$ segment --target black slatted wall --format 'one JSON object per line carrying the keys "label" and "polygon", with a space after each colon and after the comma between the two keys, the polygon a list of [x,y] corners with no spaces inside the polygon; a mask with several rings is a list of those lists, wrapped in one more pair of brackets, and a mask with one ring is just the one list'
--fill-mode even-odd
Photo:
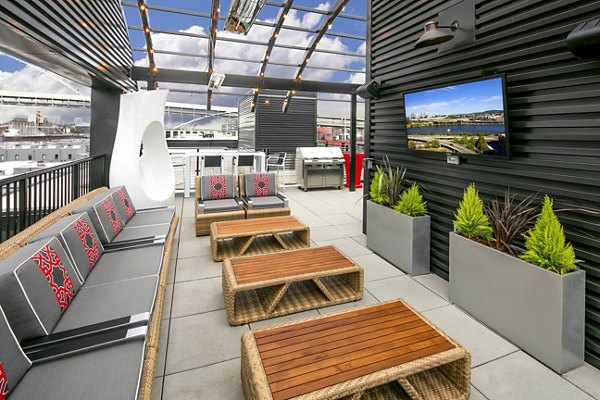
{"label": "black slatted wall", "polygon": [[[483,197],[490,198],[510,187],[512,191],[526,194],[538,191],[552,196],[559,207],[573,204],[589,207],[600,205],[600,60],[579,60],[569,52],[565,44],[567,34],[581,22],[600,15],[600,1],[593,0],[475,0],[475,44],[470,47],[438,54],[437,47],[414,49],[413,44],[420,36],[427,21],[436,19],[438,13],[459,1],[371,0],[371,47],[369,67],[371,77],[382,81],[383,95],[369,104],[370,139],[368,144],[370,155],[380,161],[386,154],[394,164],[404,164],[409,170],[408,176],[429,188],[425,195],[432,218],[432,244],[431,263],[433,272],[448,280],[448,233],[452,228],[453,215],[465,187],[474,181]],[[402,92],[474,79],[490,73],[505,73],[507,78],[508,113],[512,155],[510,161],[472,158],[458,166],[448,165],[443,154],[407,152]],[[559,215],[587,274],[586,361],[600,368],[600,217],[579,212],[566,212]]]}
{"label": "black slatted wall", "polygon": [[300,93],[292,99],[287,113],[283,114],[282,109],[285,92],[266,91],[258,96],[258,104],[254,113],[250,112],[252,97],[240,100],[239,111],[239,148],[246,147],[261,149],[268,148],[271,154],[285,151],[288,155],[286,159],[286,168],[294,169],[296,147],[311,147],[316,146],[316,131],[317,109],[316,99],[307,97],[314,95],[305,93]]}

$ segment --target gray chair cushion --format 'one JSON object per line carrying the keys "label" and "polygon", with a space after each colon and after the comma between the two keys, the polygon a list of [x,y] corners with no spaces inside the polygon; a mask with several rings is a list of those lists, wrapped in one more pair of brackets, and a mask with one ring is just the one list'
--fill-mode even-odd
{"label": "gray chair cushion", "polygon": [[152,276],[86,287],[81,289],[66,312],[62,316],[53,332],[59,332],[82,327],[96,323],[147,312],[152,312],[159,277]]}
{"label": "gray chair cushion", "polygon": [[125,187],[126,186],[120,186],[109,189],[111,190],[108,191],[112,194],[112,198],[114,202],[118,212],[122,220],[126,223],[135,215],[137,211]]}
{"label": "gray chair cushion", "polygon": [[126,227],[136,227],[152,225],[161,224],[171,224],[175,214],[175,209],[159,209],[161,210],[156,210],[138,211],[129,221],[126,225]]}
{"label": "gray chair cushion", "polygon": [[225,199],[221,200],[204,200],[204,213],[212,213],[228,211],[234,211],[239,210],[239,203],[234,199]]}
{"label": "gray chair cushion", "polygon": [[120,216],[112,199],[112,194],[110,191],[102,192],[102,196],[97,196],[73,210],[70,214],[77,214],[87,212],[97,232],[102,244],[110,243],[117,234],[122,230],[124,223]]}
{"label": "gray chair cushion", "polygon": [[264,197],[250,197],[250,200],[252,200],[254,209],[280,208],[284,208],[284,200],[276,196],[266,196]]}
{"label": "gray chair cushion", "polygon": [[21,349],[21,347],[9,325],[5,315],[0,307],[0,399],[4,399],[3,395],[12,391],[20,380],[31,366],[31,362],[25,355]]}
{"label": "gray chair cushion", "polygon": [[253,197],[274,196],[277,194],[276,177],[275,173],[252,173],[244,175],[245,196],[249,197]]}
{"label": "gray chair cushion", "polygon": [[202,176],[200,181],[201,183],[201,191],[200,189],[201,200],[231,199],[237,195],[236,193],[235,180],[233,175],[229,174],[222,175],[212,175]]}
{"label": "gray chair cushion", "polygon": [[29,370],[11,394],[8,400],[34,400],[38,399],[69,400],[132,400],[137,399],[137,393],[139,388],[145,342],[141,337],[132,340],[107,347],[99,348],[89,352],[80,353],[38,364]]}
{"label": "gray chair cushion", "polygon": [[126,249],[105,253],[95,267],[88,277],[83,286],[84,289],[91,286],[108,283],[149,276],[156,276],[160,273],[164,247],[161,243],[153,246],[140,248]]}
{"label": "gray chair cushion", "polygon": [[67,252],[79,276],[80,281],[83,282],[104,252],[104,248],[98,239],[98,235],[87,213],[73,215],[63,218],[34,237],[31,242],[56,236]]}
{"label": "gray chair cushion", "polygon": [[161,236],[165,236],[169,233],[170,225],[168,224],[157,224],[159,225],[154,225],[135,227],[126,227],[114,238],[112,243],[117,243],[129,240],[136,240],[151,237]]}
{"label": "gray chair cushion", "polygon": [[42,240],[26,246],[16,251],[0,263],[0,303],[13,330],[19,341],[48,334],[53,330],[61,317],[66,312],[76,299],[75,294],[80,290],[80,283],[76,277],[76,273],[65,251],[56,238]]}

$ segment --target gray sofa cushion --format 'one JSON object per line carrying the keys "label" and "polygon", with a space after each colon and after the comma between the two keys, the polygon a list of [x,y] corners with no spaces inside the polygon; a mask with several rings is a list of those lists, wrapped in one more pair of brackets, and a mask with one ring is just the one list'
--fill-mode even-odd
{"label": "gray sofa cushion", "polygon": [[126,227],[136,227],[152,225],[161,224],[171,224],[175,214],[175,210],[170,208],[165,209],[147,210],[138,211],[129,221],[126,225]]}
{"label": "gray sofa cushion", "polygon": [[126,227],[114,238],[112,243],[117,243],[130,240],[137,240],[150,237],[164,236],[166,237],[169,232],[170,226],[169,224],[156,224],[158,225],[153,225],[137,227]]}
{"label": "gray sofa cushion", "polygon": [[277,194],[276,177],[275,173],[249,173],[244,176],[245,195],[248,197],[253,197],[274,196]]}
{"label": "gray sofa cushion", "polygon": [[37,364],[29,370],[11,394],[8,400],[35,400],[39,399],[58,400],[135,400],[139,389],[145,341],[141,338],[137,338],[126,342],[120,343],[112,346],[99,348],[89,352],[81,353]]}
{"label": "gray sofa cushion", "polygon": [[105,253],[92,271],[83,285],[83,289],[91,286],[137,278],[147,276],[156,276],[160,273],[164,247],[161,243],[149,247],[126,249]]}
{"label": "gray sofa cushion", "polygon": [[9,325],[3,310],[0,307],[0,399],[5,399],[4,395],[11,392],[30,367],[31,363],[22,351],[19,343]]}
{"label": "gray sofa cushion", "polygon": [[200,196],[201,194],[201,200],[205,200],[230,199],[236,196],[235,180],[233,175],[229,174],[225,174],[221,175],[210,175],[202,176],[200,181],[201,185]]}
{"label": "gray sofa cushion", "polygon": [[65,251],[56,238],[42,240],[26,246],[16,251],[0,263],[0,304],[4,309],[8,320],[19,341],[45,335],[51,332],[61,317],[75,300],[75,294],[80,290],[80,283],[76,277],[76,273]]}
{"label": "gray sofa cushion", "polygon": [[122,220],[126,223],[135,215],[137,211],[125,187],[126,186],[118,186],[109,190],[112,195],[112,198],[120,215]]}
{"label": "gray sofa cushion", "polygon": [[58,332],[81,327],[100,322],[147,312],[152,312],[158,281],[158,276],[152,276],[86,287],[81,289],[67,311],[63,315],[53,331]]}
{"label": "gray sofa cushion", "polygon": [[250,197],[250,199],[253,203],[253,208],[256,209],[279,208],[283,208],[285,203],[282,199],[276,196],[266,196],[264,197]]}
{"label": "gray sofa cushion", "polygon": [[107,191],[74,209],[70,214],[77,214],[87,212],[97,232],[102,244],[110,243],[117,234],[122,230],[124,223],[117,210],[110,191]]}
{"label": "gray sofa cushion", "polygon": [[67,252],[77,271],[81,282],[85,280],[89,273],[96,264],[104,252],[104,248],[98,239],[98,235],[87,213],[73,215],[63,218],[34,237],[30,242],[33,242],[55,236],[57,237]]}
{"label": "gray sofa cushion", "polygon": [[239,210],[239,204],[237,200],[231,199],[225,199],[221,200],[204,200],[204,213],[212,213],[228,211],[234,211]]}

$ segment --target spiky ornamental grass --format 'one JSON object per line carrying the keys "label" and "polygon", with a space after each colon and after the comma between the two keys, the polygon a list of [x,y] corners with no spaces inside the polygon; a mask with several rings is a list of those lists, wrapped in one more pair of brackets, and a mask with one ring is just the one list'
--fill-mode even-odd
{"label": "spiky ornamental grass", "polygon": [[488,218],[484,212],[484,205],[473,183],[465,189],[463,198],[455,215],[454,226],[455,230],[460,234],[470,239],[477,238],[488,240],[492,240],[492,229]]}
{"label": "spiky ornamental grass", "polygon": [[401,194],[400,199],[396,206],[393,208],[398,212],[413,217],[420,216],[424,215],[427,211],[426,206],[426,202],[424,201],[422,196],[419,192],[419,188],[417,184],[413,184],[410,188],[406,190]]}
{"label": "spiky ornamental grass", "polygon": [[525,236],[525,243],[526,251],[519,257],[528,262],[557,273],[563,275],[577,268],[576,264],[580,261],[576,259],[574,250],[571,244],[566,242],[563,228],[553,210],[553,201],[547,196],[545,196],[543,207],[533,229],[528,232]]}
{"label": "spiky ornamental grass", "polygon": [[384,178],[384,173],[379,167],[375,173],[372,181],[370,187],[370,196],[373,201],[378,204],[385,205],[389,204],[389,197],[387,193],[386,182]]}

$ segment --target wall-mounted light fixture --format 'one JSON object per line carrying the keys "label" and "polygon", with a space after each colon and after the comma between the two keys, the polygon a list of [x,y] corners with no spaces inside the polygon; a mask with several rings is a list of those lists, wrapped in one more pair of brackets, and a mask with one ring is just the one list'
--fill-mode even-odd
{"label": "wall-mounted light fixture", "polygon": [[377,80],[373,80],[360,86],[356,91],[357,95],[364,99],[372,99],[380,97],[380,84]]}
{"label": "wall-mounted light fixture", "polygon": [[[425,32],[414,44],[414,48],[419,48],[431,46],[440,44],[452,40],[454,36],[453,32],[457,30],[460,26],[458,21],[454,21],[450,26],[439,26],[437,21],[430,21],[425,24],[424,28]],[[440,30],[443,29],[450,29],[452,32],[445,31]]]}
{"label": "wall-mounted light fixture", "polygon": [[439,45],[438,50],[438,54],[452,49],[465,47],[474,43],[475,17],[475,7],[474,0],[464,0],[452,6],[439,12],[437,21],[428,21],[424,26],[424,32],[414,45],[415,48],[421,48]]}

